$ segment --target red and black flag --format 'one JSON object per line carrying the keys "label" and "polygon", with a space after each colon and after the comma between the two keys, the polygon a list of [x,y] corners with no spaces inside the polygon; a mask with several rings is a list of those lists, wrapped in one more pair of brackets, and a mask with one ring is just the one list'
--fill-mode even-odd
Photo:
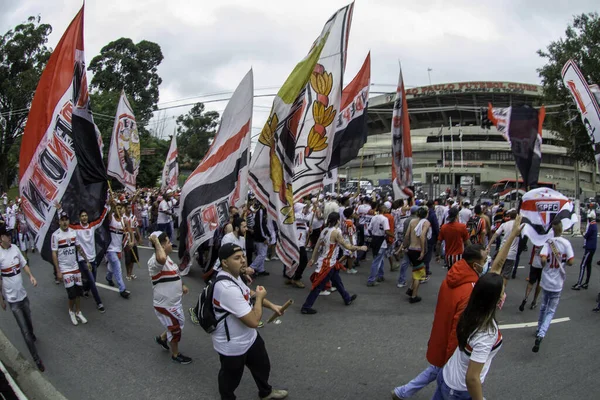
{"label": "red and black flag", "polygon": [[[107,177],[102,158],[100,134],[93,121],[87,84],[83,34],[84,12],[83,6],[69,26],[53,52],[40,79],[33,100],[22,140],[20,154],[19,189],[22,200],[22,207],[28,227],[35,236],[36,247],[47,261],[51,261],[50,239],[53,231],[59,227],[54,216],[56,212],[55,203],[60,201],[63,210],[70,214],[72,222],[78,221],[79,210],[86,210],[91,221],[98,219],[104,210],[107,191]],[[103,232],[99,228],[96,242],[98,247],[103,247],[104,239]]]}
{"label": "red and black flag", "polygon": [[366,58],[360,70],[353,80],[345,87],[342,93],[340,112],[337,117],[336,124],[336,129],[329,167],[330,171],[343,165],[356,158],[360,150],[367,141],[367,114],[370,80],[370,52]]}
{"label": "red and black flag", "polygon": [[[507,140],[509,141],[515,162],[520,172],[526,187],[531,188],[537,187],[539,176],[542,153],[541,154],[542,134],[542,126],[545,116],[545,107],[538,110],[528,105],[518,106],[514,106],[503,109],[499,108],[492,108],[490,103],[488,110],[488,115],[494,124]],[[498,117],[500,114],[502,118]]]}

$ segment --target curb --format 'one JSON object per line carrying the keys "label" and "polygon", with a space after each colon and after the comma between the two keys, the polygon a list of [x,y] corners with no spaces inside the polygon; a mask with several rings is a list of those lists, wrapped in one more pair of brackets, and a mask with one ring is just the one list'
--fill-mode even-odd
{"label": "curb", "polygon": [[60,400],[67,400],[37,369],[32,363],[21,354],[7,338],[1,330],[0,332],[0,360],[4,365],[8,373],[18,386],[22,390],[29,400],[41,400],[45,399]]}

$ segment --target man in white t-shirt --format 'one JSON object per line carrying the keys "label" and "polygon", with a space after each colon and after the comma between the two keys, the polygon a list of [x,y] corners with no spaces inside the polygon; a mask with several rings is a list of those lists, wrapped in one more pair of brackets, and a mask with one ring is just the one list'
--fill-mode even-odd
{"label": "man in white t-shirt", "polygon": [[459,211],[459,222],[464,224],[466,225],[473,214],[469,207],[469,201],[464,200],[463,204],[463,208]]}
{"label": "man in white t-shirt", "polygon": [[1,271],[0,286],[0,290],[2,294],[0,298],[0,306],[6,311],[6,303],[8,303],[20,329],[29,351],[33,358],[39,370],[43,372],[45,369],[44,365],[38,354],[35,343],[37,339],[33,331],[30,307],[26,291],[23,285],[22,271],[28,274],[30,282],[34,287],[37,286],[37,282],[30,269],[24,257],[17,246],[11,243],[11,238],[4,227],[0,227],[0,267]]}
{"label": "man in white t-shirt", "polygon": [[123,249],[124,222],[122,217],[124,209],[121,205],[116,203],[111,196],[111,211],[109,217],[110,242],[107,250],[106,257],[108,261],[107,266],[108,271],[106,275],[106,279],[109,285],[114,287],[113,277],[115,278],[121,297],[128,299],[131,293],[126,288],[122,275],[121,260],[121,256]]}
{"label": "man in white t-shirt", "polygon": [[380,213],[372,217],[368,226],[368,231],[371,238],[371,246],[373,254],[373,259],[370,272],[367,283],[368,287],[378,286],[380,282],[384,281],[384,262],[388,244],[386,239],[388,235],[393,237],[388,218],[383,215],[383,213],[388,211],[387,206],[383,205],[380,208]]}
{"label": "man in white t-shirt", "polygon": [[171,239],[172,233],[172,229],[171,225],[172,219],[172,204],[170,200],[170,192],[167,192],[162,200],[160,201],[158,209],[157,225],[157,229],[163,232],[166,232]]}
{"label": "man in white t-shirt", "polygon": [[52,257],[57,279],[62,279],[68,295],[69,315],[73,325],[78,325],[78,320],[85,325],[88,321],[82,314],[80,308],[80,298],[83,294],[82,279],[77,258],[77,252],[84,259],[87,268],[92,269],[86,255],[80,247],[76,232],[69,227],[69,215],[63,211],[59,215],[59,228],[52,234],[51,243]]}
{"label": "man in white t-shirt", "polygon": [[12,244],[16,244],[17,231],[15,230],[16,226],[16,216],[17,206],[15,205],[13,200],[10,200],[7,208],[6,209],[6,228],[7,232],[11,237]]}
{"label": "man in white t-shirt", "polygon": [[[502,246],[507,241],[512,231],[515,227],[515,220],[518,214],[516,210],[512,209],[508,213],[510,220],[502,224],[496,231],[488,243],[487,250],[489,255],[491,248],[491,244],[495,242],[497,236],[503,235]],[[501,274],[504,280],[505,288],[508,280],[511,277],[517,256],[519,241],[518,239],[512,242],[511,246],[502,270]]]}
{"label": "man in white t-shirt", "polygon": [[[232,243],[228,243],[221,246],[219,253],[222,268],[214,285],[213,304],[216,318],[221,320],[211,335],[214,348],[219,355],[221,367],[218,376],[219,391],[222,399],[235,399],[235,392],[242,378],[245,366],[249,368],[257,385],[260,399],[282,399],[287,397],[287,391],[274,389],[268,383],[270,372],[270,363],[267,351],[263,340],[256,330],[262,317],[263,307],[269,308],[277,314],[282,315],[281,307],[272,303],[266,299],[266,288],[257,285],[256,292],[250,290],[240,277],[245,271],[247,265],[245,256],[242,248]],[[252,297],[256,299],[253,305]]]}
{"label": "man in white t-shirt", "polygon": [[179,344],[185,320],[182,304],[182,296],[188,293],[188,289],[181,279],[178,265],[173,262],[169,256],[172,251],[172,245],[166,233],[157,230],[150,235],[150,240],[155,250],[148,262],[148,268],[153,287],[153,304],[156,316],[166,329],[161,335],[155,337],[155,341],[164,349],[171,352],[172,361],[184,365],[192,363],[192,359],[179,353]]}
{"label": "man in white t-shirt", "polygon": [[570,242],[566,238],[562,237],[562,223],[558,218],[553,221],[552,226],[554,233],[554,238],[547,241],[540,252],[540,257],[543,269],[540,285],[542,288],[542,301],[540,305],[540,313],[539,317],[535,343],[532,349],[533,352],[538,352],[542,341],[546,334],[557,308],[566,276],[565,265],[573,265],[574,259],[574,252]]}

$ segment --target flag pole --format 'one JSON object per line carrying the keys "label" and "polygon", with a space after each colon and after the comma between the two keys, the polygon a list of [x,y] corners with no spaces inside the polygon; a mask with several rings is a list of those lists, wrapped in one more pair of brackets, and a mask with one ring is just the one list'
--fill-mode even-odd
{"label": "flag pole", "polygon": [[[125,231],[125,227],[123,223],[122,217],[117,207],[115,207],[115,211],[120,222],[123,230]],[[109,190],[111,196],[114,200],[113,192],[110,180],[107,179]],[[132,254],[134,258],[135,262],[138,266],[139,268],[139,261],[134,251],[132,249]],[[128,233],[131,234],[131,232]]]}
{"label": "flag pole", "polygon": [[360,185],[362,177],[362,173],[364,156],[364,145],[361,152],[361,161],[359,171],[359,176],[357,190],[356,195],[360,194]]}
{"label": "flag pole", "polygon": [[451,145],[452,159],[451,157],[452,163],[452,168],[456,167],[455,166],[454,150],[453,139],[453,132],[452,121],[451,117],[449,117],[450,129]]}

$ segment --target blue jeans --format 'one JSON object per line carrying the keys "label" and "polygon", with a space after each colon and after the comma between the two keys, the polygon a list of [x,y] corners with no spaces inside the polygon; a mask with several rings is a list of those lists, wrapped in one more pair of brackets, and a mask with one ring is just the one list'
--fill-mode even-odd
{"label": "blue jeans", "polygon": [[374,282],[376,278],[381,278],[384,274],[384,266],[385,254],[387,249],[382,247],[379,251],[375,257],[372,262],[370,274],[368,278],[368,283]]}
{"label": "blue jeans", "polygon": [[435,381],[439,374],[441,375],[442,368],[437,367],[432,365],[430,365],[416,377],[405,385],[395,388],[394,391],[397,396],[404,399],[408,398],[412,396],[420,390],[432,382]]}
{"label": "blue jeans", "polygon": [[265,268],[264,264],[267,255],[268,245],[263,242],[259,243],[255,241],[256,253],[256,257],[253,262],[250,266],[252,268],[257,272],[264,272]]}
{"label": "blue jeans", "polygon": [[114,275],[114,277],[121,293],[126,290],[126,288],[123,280],[121,266],[121,262],[116,252],[107,252],[106,256],[108,261],[108,271],[106,277],[107,281],[112,281]]}
{"label": "blue jeans", "polygon": [[405,285],[406,283],[406,272],[408,268],[410,265],[410,261],[406,253],[405,253],[401,264],[400,271],[398,279],[398,284],[402,284]]}
{"label": "blue jeans", "polygon": [[79,266],[82,276],[85,276],[87,281],[87,285],[84,285],[84,290],[91,290],[92,294],[97,305],[101,304],[102,302],[100,297],[95,283],[96,279],[96,271],[97,267],[96,265],[96,261],[91,261],[90,264],[93,270],[89,270],[85,261],[78,261]]}
{"label": "blue jeans", "polygon": [[429,276],[430,270],[430,263],[432,259],[433,254],[435,251],[435,242],[433,243],[428,244],[427,252],[424,258],[424,262],[426,267],[426,272]]}
{"label": "blue jeans", "polygon": [[561,292],[550,292],[542,289],[542,300],[540,308],[540,313],[538,321],[538,336],[544,337],[549,327],[554,315],[558,305],[560,297]]}
{"label": "blue jeans", "polygon": [[331,281],[332,286],[336,288],[344,300],[345,304],[349,303],[351,298],[344,286],[339,275],[339,271],[332,267],[327,277],[314,289],[310,292],[301,309],[310,309],[314,304],[320,293],[326,286],[327,282]]}
{"label": "blue jeans", "polygon": [[452,389],[445,384],[441,368],[437,378],[437,389],[432,398],[432,400],[468,400],[472,398],[468,391],[460,391]]}

